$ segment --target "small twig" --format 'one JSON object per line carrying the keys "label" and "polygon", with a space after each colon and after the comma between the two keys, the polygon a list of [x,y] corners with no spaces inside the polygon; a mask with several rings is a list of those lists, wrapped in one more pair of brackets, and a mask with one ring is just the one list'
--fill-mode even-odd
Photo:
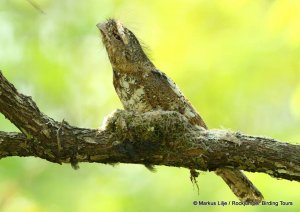
{"label": "small twig", "polygon": [[38,11],[43,14],[46,14],[37,3],[32,1],[33,0],[25,0]]}
{"label": "small twig", "polygon": [[190,169],[190,179],[194,187],[195,185],[197,190],[198,195],[200,194],[199,192],[199,188],[197,178],[199,176],[199,172],[198,172],[194,169]]}

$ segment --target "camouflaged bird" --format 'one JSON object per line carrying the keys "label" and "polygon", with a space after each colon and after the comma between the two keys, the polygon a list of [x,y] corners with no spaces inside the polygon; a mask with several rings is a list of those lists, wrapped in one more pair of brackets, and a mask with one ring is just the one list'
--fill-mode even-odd
{"label": "camouflaged bird", "polygon": [[[136,36],[119,22],[110,18],[107,22],[96,24],[101,33],[102,41],[107,51],[109,59],[111,63],[113,71],[113,83],[116,91],[122,103],[125,110],[138,112],[142,113],[155,110],[176,111],[184,115],[190,123],[207,129],[206,125],[198,113],[172,80],[162,72],[157,69],[144,52]],[[214,171],[217,175],[221,176],[237,197],[244,202],[259,202],[263,199],[262,195],[241,171],[230,168],[221,168]]]}

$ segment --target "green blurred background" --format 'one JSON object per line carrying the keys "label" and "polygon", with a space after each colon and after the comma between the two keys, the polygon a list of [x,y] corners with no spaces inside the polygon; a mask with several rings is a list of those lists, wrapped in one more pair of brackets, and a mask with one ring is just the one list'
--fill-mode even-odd
{"label": "green blurred background", "polygon": [[[24,94],[33,96],[42,111],[57,120],[64,119],[76,126],[98,128],[104,117],[115,109],[122,107],[112,86],[112,72],[105,50],[102,45],[96,24],[114,16],[135,32],[150,50],[149,55],[159,69],[170,75],[199,111],[210,128],[226,128],[256,135],[264,135],[293,143],[300,142],[300,1],[292,0],[201,0],[145,1],[127,0],[88,0],[84,1],[36,0],[44,14],[38,11],[27,0],[0,0],[0,68],[5,76]],[[68,165],[52,164],[37,158],[14,158],[0,159],[0,211],[10,212],[21,211],[185,211],[232,211],[236,210],[253,211],[300,211],[300,183],[274,179],[264,174],[246,173],[269,201],[292,201],[295,205],[291,207],[262,206],[258,207],[217,207],[193,206],[193,200],[216,201],[237,200],[222,180],[211,173],[202,173],[198,179],[200,191],[199,197],[189,180],[189,171],[185,169],[157,167],[157,173],[152,173],[140,165],[131,165],[121,164],[115,167],[99,164],[80,164],[80,169],[75,171]],[[0,114],[0,131],[17,131],[15,127]]]}

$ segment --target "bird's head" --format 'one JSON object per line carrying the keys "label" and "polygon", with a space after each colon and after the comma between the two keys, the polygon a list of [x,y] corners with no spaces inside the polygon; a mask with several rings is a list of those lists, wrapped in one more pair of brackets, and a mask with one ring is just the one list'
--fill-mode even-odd
{"label": "bird's head", "polygon": [[97,24],[97,26],[101,33],[102,41],[106,49],[111,63],[113,68],[118,70],[127,72],[134,71],[140,67],[147,66],[153,66],[153,65],[144,52],[138,40],[134,34],[130,30],[125,27],[118,21],[114,19],[109,19],[105,22]]}

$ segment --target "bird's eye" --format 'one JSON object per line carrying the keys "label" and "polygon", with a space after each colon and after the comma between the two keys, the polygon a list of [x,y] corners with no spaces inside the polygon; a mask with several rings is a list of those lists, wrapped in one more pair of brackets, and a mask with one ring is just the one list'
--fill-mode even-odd
{"label": "bird's eye", "polygon": [[115,33],[113,33],[114,38],[120,41],[122,41],[121,37],[117,34]]}

